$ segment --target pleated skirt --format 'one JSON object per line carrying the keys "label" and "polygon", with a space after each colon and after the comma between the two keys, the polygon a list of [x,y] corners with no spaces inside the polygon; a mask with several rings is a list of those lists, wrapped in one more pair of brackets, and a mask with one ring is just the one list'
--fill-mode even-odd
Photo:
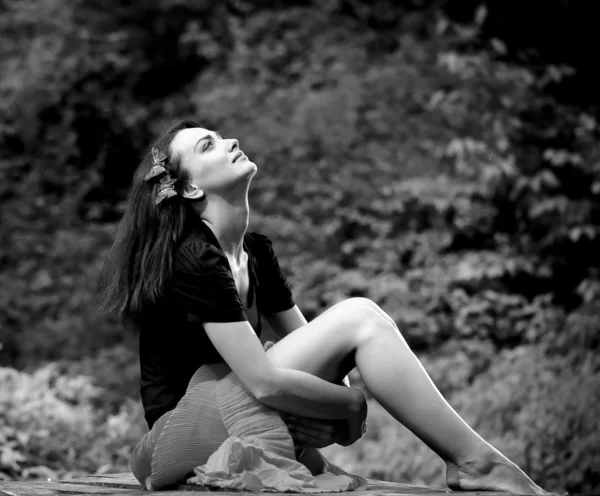
{"label": "pleated skirt", "polygon": [[184,396],[173,410],[162,415],[134,449],[130,462],[131,471],[145,489],[155,490],[186,482],[188,478],[194,476],[194,468],[205,464],[209,458],[229,436],[238,436],[248,440],[257,439],[269,446],[269,450],[287,458],[295,459],[294,445],[288,430],[278,412],[258,402],[225,363],[204,365],[197,370],[190,382]]}

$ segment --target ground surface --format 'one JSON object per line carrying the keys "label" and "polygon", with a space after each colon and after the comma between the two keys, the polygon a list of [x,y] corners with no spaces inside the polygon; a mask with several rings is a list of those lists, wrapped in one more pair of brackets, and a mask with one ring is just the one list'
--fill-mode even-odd
{"label": "ground surface", "polygon": [[[119,474],[91,475],[86,477],[67,481],[0,481],[0,496],[44,496],[122,494],[139,496],[149,494],[142,490],[140,485],[131,473],[121,473]],[[367,489],[360,492],[369,494],[364,496],[398,496],[405,495],[438,496],[453,493],[449,489],[431,488],[400,483],[373,480],[369,479],[369,485]],[[175,496],[181,493],[193,491],[208,491],[202,486],[183,485],[174,490],[153,492],[152,494],[157,496],[164,495]],[[473,496],[477,495],[494,496],[504,495],[507,493],[493,492],[459,492],[460,496]],[[339,495],[343,493],[320,493],[320,496]],[[232,495],[237,493],[223,491],[224,495]],[[275,496],[280,493],[255,493],[258,494],[271,494]],[[249,495],[254,493],[245,493]]]}

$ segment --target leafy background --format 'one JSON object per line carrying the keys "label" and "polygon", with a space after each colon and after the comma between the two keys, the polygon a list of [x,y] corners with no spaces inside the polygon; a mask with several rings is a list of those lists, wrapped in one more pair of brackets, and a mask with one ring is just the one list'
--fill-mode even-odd
{"label": "leafy background", "polygon": [[[68,478],[86,473],[125,472],[132,449],[146,430],[138,395],[137,336],[127,333],[113,317],[98,317],[95,287],[140,152],[152,137],[176,118],[195,116],[224,135],[235,136],[260,168],[251,188],[251,227],[272,236],[299,305],[309,320],[333,304],[351,296],[368,296],[392,316],[442,392],[471,425],[549,490],[600,491],[600,257],[600,169],[598,76],[589,50],[598,45],[591,2],[550,0],[522,3],[470,0],[290,0],[0,0],[0,223],[0,479]],[[369,477],[444,486],[444,465],[432,452],[370,399],[370,423],[366,436],[350,448],[331,446],[324,453],[344,468]]]}

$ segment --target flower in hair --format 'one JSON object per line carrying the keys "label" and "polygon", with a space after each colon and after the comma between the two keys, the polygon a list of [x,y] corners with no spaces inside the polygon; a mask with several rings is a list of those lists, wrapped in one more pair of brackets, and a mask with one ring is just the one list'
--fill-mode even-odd
{"label": "flower in hair", "polygon": [[156,205],[160,204],[163,200],[177,195],[174,186],[176,179],[166,176],[161,179],[158,185],[158,189],[156,194],[155,203]]}
{"label": "flower in hair", "polygon": [[167,158],[166,154],[153,147],[151,151],[152,154],[153,166],[149,172],[148,172],[143,180],[148,181],[163,174],[167,171],[164,162]]}
{"label": "flower in hair", "polygon": [[143,179],[147,182],[157,178],[161,178],[155,188],[155,204],[157,205],[166,199],[177,195],[174,186],[176,179],[171,177],[170,176],[166,167],[165,162],[168,157],[166,153],[160,151],[154,147],[151,149],[153,166]]}

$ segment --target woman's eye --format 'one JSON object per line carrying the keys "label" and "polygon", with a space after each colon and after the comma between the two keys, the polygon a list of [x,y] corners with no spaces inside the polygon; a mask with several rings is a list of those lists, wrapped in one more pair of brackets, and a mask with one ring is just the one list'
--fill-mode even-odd
{"label": "woman's eye", "polygon": [[208,141],[204,147],[203,146],[203,151],[207,150],[212,143],[211,141]]}

